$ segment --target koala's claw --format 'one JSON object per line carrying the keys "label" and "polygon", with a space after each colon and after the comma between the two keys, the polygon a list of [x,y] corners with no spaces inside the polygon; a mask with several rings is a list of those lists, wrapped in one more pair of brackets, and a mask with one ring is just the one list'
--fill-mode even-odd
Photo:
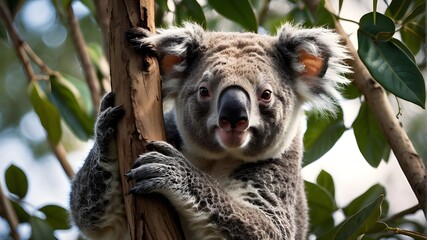
{"label": "koala's claw", "polygon": [[160,153],[166,156],[174,157],[175,156],[182,156],[182,154],[174,147],[170,144],[166,142],[162,141],[151,141],[153,142],[149,142],[145,147],[148,151],[155,151]]}
{"label": "koala's claw", "polygon": [[132,174],[131,170],[129,171],[124,175],[126,179],[128,182],[132,180],[133,180]]}
{"label": "koala's claw", "polygon": [[105,95],[104,96],[101,101],[100,108],[100,113],[101,113],[107,109],[107,108],[112,107],[114,106],[115,94],[114,92],[110,92]]}
{"label": "koala's claw", "polygon": [[143,39],[148,37],[152,35],[151,32],[143,28],[137,27],[138,28],[133,28],[127,31],[126,36],[129,42],[137,52],[141,53],[145,55],[157,57],[157,53],[155,52],[155,48],[152,44],[145,41]]}
{"label": "koala's claw", "polygon": [[176,179],[180,171],[173,166],[168,165],[159,163],[149,163],[140,166],[140,167],[133,169],[129,172],[126,175],[128,181],[135,180],[135,186],[131,189],[130,193],[134,194],[136,193],[140,194],[153,192],[157,190],[159,192],[167,188],[172,187],[172,185],[178,181]]}
{"label": "koala's claw", "polygon": [[97,123],[97,130],[104,131],[108,128],[112,127],[114,128],[117,123],[124,115],[125,111],[124,112],[124,108],[121,104],[121,106],[113,107],[109,107],[102,112],[100,114]]}
{"label": "koala's claw", "polygon": [[161,177],[155,177],[157,178],[152,178],[147,181],[138,182],[135,186],[129,190],[129,194],[134,194],[132,195],[139,194],[143,194],[150,193],[158,191],[159,192],[161,191],[159,186],[165,185],[165,179]]}
{"label": "koala's claw", "polygon": [[148,144],[146,148],[151,151],[141,155],[135,162],[132,169],[126,175],[128,181],[133,180],[135,181],[135,186],[130,192],[130,194],[141,194],[154,192],[163,193],[169,193],[175,191],[178,185],[182,184],[188,176],[188,174],[194,171],[189,163],[182,154],[175,149],[172,145],[162,141],[155,141]]}
{"label": "koala's claw", "polygon": [[108,161],[112,160],[110,156],[115,156],[116,154],[112,154],[111,149],[111,145],[114,140],[115,128],[118,121],[122,118],[124,114],[124,110],[123,106],[111,107],[106,105],[109,105],[114,97],[114,94],[108,94],[104,98],[101,104],[101,108],[108,107],[103,111],[101,112],[96,123],[95,132],[95,140],[98,146],[100,155],[100,161]]}

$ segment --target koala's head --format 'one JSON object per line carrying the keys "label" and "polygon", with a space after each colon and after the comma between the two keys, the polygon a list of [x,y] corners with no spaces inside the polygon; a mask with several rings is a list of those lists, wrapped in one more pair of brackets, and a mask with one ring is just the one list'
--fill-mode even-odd
{"label": "koala's head", "polygon": [[329,30],[319,28],[315,29],[302,29],[285,24],[278,32],[277,36],[264,36],[251,33],[233,33],[205,32],[200,26],[187,24],[182,28],[173,28],[160,31],[157,35],[132,39],[135,44],[149,51],[154,51],[159,58],[162,80],[163,98],[174,100],[176,121],[186,149],[194,154],[214,159],[228,156],[248,161],[277,157],[283,153],[296,136],[299,129],[299,123],[303,114],[301,108],[306,102],[321,111],[332,110],[339,85],[347,81],[341,74],[349,72],[348,68],[343,62],[347,57],[346,50],[340,45],[338,36]]}

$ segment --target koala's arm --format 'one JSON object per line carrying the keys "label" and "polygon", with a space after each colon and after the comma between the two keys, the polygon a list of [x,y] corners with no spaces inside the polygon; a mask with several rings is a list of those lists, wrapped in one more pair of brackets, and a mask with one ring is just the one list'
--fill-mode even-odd
{"label": "koala's arm", "polygon": [[114,99],[114,94],[110,93],[105,96],[101,104],[100,114],[97,120],[95,130],[95,142],[83,165],[76,175],[72,182],[70,197],[70,206],[72,219],[75,225],[81,230],[83,234],[92,239],[127,239],[127,224],[125,219],[124,210],[123,198],[120,184],[116,148],[114,138],[114,128],[117,122],[123,115],[124,111],[122,107],[113,107]]}
{"label": "koala's arm", "polygon": [[299,162],[284,158],[300,158],[299,153],[295,151],[289,151],[283,155],[284,159],[273,159],[252,163],[245,164],[232,172],[227,178],[227,183],[220,183],[207,174],[194,167],[183,155],[170,145],[164,142],[154,142],[147,145],[147,149],[152,151],[143,155],[136,161],[133,169],[126,175],[137,182],[131,192],[133,194],[144,194],[154,192],[162,194],[169,199],[189,228],[191,234],[190,239],[305,239],[298,235],[298,231],[305,232],[304,225],[297,226],[295,216],[307,209],[299,209],[298,204],[305,208],[304,199],[299,199],[296,193],[303,190],[303,185],[299,172]]}

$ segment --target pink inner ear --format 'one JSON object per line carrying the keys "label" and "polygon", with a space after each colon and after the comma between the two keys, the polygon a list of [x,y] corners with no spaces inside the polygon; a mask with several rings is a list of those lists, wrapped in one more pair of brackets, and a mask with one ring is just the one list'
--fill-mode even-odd
{"label": "pink inner ear", "polygon": [[315,56],[303,50],[302,49],[299,53],[299,62],[305,66],[304,71],[299,75],[303,76],[314,77],[318,77],[320,74],[324,66],[324,59],[320,57]]}
{"label": "pink inner ear", "polygon": [[161,63],[161,69],[162,73],[166,73],[166,74],[175,72],[175,70],[173,69],[175,65],[180,64],[183,60],[183,58],[179,56],[171,55],[165,55],[162,60]]}

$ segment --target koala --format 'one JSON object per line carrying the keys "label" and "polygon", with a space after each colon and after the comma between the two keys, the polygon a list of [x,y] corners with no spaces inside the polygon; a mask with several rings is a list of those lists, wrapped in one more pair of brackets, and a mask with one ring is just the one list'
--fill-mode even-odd
{"label": "koala", "polygon": [[[303,151],[301,125],[304,121],[305,106],[310,106],[321,113],[334,112],[339,88],[349,81],[343,76],[351,71],[344,61],[349,57],[336,32],[322,28],[306,29],[289,24],[282,25],[276,36],[260,35],[253,33],[206,32],[199,25],[187,23],[183,27],[163,29],[154,35],[141,28],[134,29],[127,34],[129,41],[138,52],[157,57],[160,65],[163,99],[173,102],[173,109],[165,115],[165,126],[169,143],[161,141],[151,142],[146,147],[148,151],[135,160],[132,170],[126,174],[127,178],[136,182],[129,194],[141,195],[149,193],[159,193],[166,197],[178,212],[186,239],[306,239],[308,226],[307,207],[303,181],[301,175],[301,163]],[[104,96],[95,129],[95,145],[73,181],[70,196],[70,205],[73,221],[87,237],[95,239],[125,239],[127,234],[114,138],[115,126],[123,114],[123,108],[114,104],[114,93]]]}

